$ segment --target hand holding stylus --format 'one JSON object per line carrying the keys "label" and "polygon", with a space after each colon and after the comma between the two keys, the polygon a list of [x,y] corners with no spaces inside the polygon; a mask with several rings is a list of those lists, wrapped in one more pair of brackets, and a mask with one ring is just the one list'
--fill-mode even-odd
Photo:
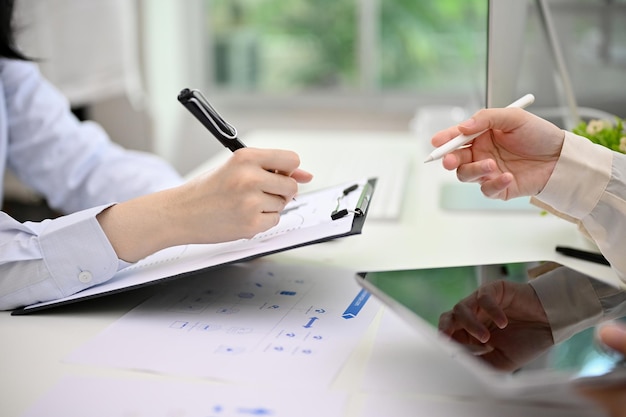
{"label": "hand holding stylus", "polygon": [[[432,144],[437,147],[435,157],[441,157],[444,168],[456,171],[458,179],[463,182],[474,182],[480,184],[484,195],[491,198],[506,200],[522,196],[534,196],[543,189],[553,171],[562,148],[566,132],[553,124],[518,107],[529,103],[531,98],[525,98],[506,108],[481,109],[469,119],[459,125],[450,127],[435,134],[431,140]],[[471,146],[461,147],[460,143],[474,137]],[[464,139],[453,139],[463,134]]]}
{"label": "hand holding stylus", "polygon": [[[450,152],[460,148],[487,131],[487,129],[468,135],[464,135],[462,134],[447,142],[435,149],[424,162],[430,162],[441,158]],[[509,105],[507,108],[525,108],[534,102],[535,98],[533,94],[527,94]]]}

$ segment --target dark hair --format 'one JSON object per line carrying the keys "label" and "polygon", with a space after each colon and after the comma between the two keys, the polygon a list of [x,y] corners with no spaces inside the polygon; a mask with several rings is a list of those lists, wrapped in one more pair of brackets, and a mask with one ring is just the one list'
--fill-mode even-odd
{"label": "dark hair", "polygon": [[30,59],[20,52],[16,45],[15,41],[13,23],[14,0],[0,0],[0,57],[24,60],[28,60]]}

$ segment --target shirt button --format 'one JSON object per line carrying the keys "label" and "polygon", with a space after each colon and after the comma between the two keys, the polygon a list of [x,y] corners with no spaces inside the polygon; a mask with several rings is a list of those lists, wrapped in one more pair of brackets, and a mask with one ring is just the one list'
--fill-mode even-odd
{"label": "shirt button", "polygon": [[90,283],[93,277],[91,272],[87,271],[83,271],[79,273],[78,276],[79,281],[83,283]]}

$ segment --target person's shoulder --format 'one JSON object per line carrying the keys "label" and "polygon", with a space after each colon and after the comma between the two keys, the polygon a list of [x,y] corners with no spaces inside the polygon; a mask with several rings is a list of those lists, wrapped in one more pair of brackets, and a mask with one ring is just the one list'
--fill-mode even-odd
{"label": "person's shoulder", "polygon": [[38,67],[36,63],[29,61],[6,58],[0,58],[0,76],[5,84],[13,82],[17,80],[29,77],[39,77],[40,75]]}

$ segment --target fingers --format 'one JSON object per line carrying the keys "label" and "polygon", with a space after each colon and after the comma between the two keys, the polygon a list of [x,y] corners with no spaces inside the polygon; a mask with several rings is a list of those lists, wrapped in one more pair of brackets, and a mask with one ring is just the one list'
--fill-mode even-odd
{"label": "fingers", "polygon": [[455,320],[455,318],[452,311],[448,311],[441,314],[439,318],[438,327],[439,331],[449,336],[451,336],[458,329]]}
{"label": "fingers", "polygon": [[292,172],[291,177],[298,183],[306,183],[310,182],[313,178],[313,174],[310,173],[301,169],[296,169],[296,170]]}
{"label": "fingers", "polygon": [[463,122],[456,126],[452,126],[437,133],[431,138],[431,144],[436,147],[440,146],[452,139],[462,134],[469,136],[485,130],[490,127],[490,121],[486,118],[477,119],[475,114],[475,116]]}
{"label": "fingers", "polygon": [[456,332],[460,330],[464,331],[482,343],[486,343],[490,338],[491,335],[488,326],[492,323],[501,329],[505,328],[508,324],[508,318],[499,303],[499,289],[495,284],[480,287],[477,291],[468,297],[456,304],[451,311],[446,312],[441,315],[439,321],[439,329],[444,333],[451,336]]}
{"label": "fingers", "polygon": [[267,149],[259,149],[247,148],[247,150],[262,168],[268,171],[279,173],[286,176],[290,176],[300,165],[300,160],[298,155],[294,152],[285,150]]}
{"label": "fingers", "polygon": [[504,132],[509,132],[518,128],[523,124],[535,116],[519,108],[491,108],[480,110],[469,119],[459,124],[458,129],[462,134],[469,135],[486,129],[493,130],[498,130]]}
{"label": "fingers", "polygon": [[243,164],[252,164],[260,166],[264,170],[283,174],[289,176],[299,167],[300,163],[299,156],[294,152],[286,150],[249,148],[241,148],[233,153],[232,158]]}
{"label": "fingers", "polygon": [[[515,108],[495,108],[493,109],[483,109],[474,114],[470,119],[466,120],[458,125],[450,127],[435,134],[431,139],[432,145],[436,147],[440,146],[461,134],[469,136],[484,131],[488,132],[485,134],[491,136],[493,131],[498,131],[500,135],[505,135],[534,120],[537,124],[537,119],[543,121],[535,116],[521,109]],[[477,156],[473,154],[471,150],[463,152],[456,151],[450,154],[454,156],[444,158],[444,167],[450,170],[455,169],[460,166],[467,163],[473,162]],[[473,142],[483,139],[485,135],[479,135]],[[544,125],[543,130],[553,131]]]}
{"label": "fingers", "polygon": [[[480,161],[463,164],[457,167],[457,178],[462,182],[472,182],[480,184],[482,193],[489,198],[501,198],[506,199],[506,191],[510,187],[514,180],[514,176],[508,172],[500,172],[495,161],[491,159],[486,159]],[[444,160],[444,167],[453,166],[458,163],[454,160],[463,159],[462,153],[458,153],[454,155],[448,155],[446,160]]]}
{"label": "fingers", "polygon": [[495,285],[487,285],[479,288],[477,295],[477,301],[479,306],[494,323],[498,328],[503,329],[508,325],[508,319],[505,313],[499,304],[497,291]]}
{"label": "fingers", "polygon": [[444,168],[448,170],[453,170],[457,169],[464,164],[471,163],[473,159],[473,156],[470,148],[461,148],[463,149],[456,150],[445,155],[442,161]]}
{"label": "fingers", "polygon": [[282,196],[268,193],[265,193],[260,204],[261,205],[260,212],[263,213],[278,213],[282,212],[290,200],[289,200]]}
{"label": "fingers", "polygon": [[313,178],[312,174],[298,168],[300,163],[299,157],[295,152],[284,150],[247,148],[243,148],[236,151],[232,156],[235,164],[256,166],[259,168],[259,172],[253,175],[258,175],[261,189],[266,193],[283,197],[287,203],[294,197],[297,192],[297,184],[309,182]]}
{"label": "fingers", "polygon": [[481,342],[485,343],[489,340],[490,336],[489,330],[468,307],[462,304],[457,304],[454,309],[454,315],[459,325],[461,325],[464,330]]}
{"label": "fingers", "polygon": [[513,182],[515,177],[510,173],[507,172],[500,175],[493,179],[494,180],[484,181],[481,185],[481,190],[484,195],[490,198],[496,199],[497,198],[501,199],[506,200],[508,199],[506,191]]}
{"label": "fingers", "polygon": [[601,341],[611,348],[619,352],[624,355],[626,355],[626,327],[612,324],[608,324],[601,327],[598,333]]}
{"label": "fingers", "polygon": [[497,167],[496,162],[490,159],[470,163],[466,163],[458,167],[457,172],[457,178],[463,182],[476,182],[482,178],[489,178],[495,174],[496,174]]}
{"label": "fingers", "polygon": [[285,204],[293,199],[293,197],[297,194],[298,188],[297,182],[289,176],[288,176],[263,170],[258,173],[260,182],[259,186],[263,192],[271,195],[280,197]]}
{"label": "fingers", "polygon": [[457,126],[452,126],[448,128],[438,132],[431,138],[431,143],[434,147],[438,147],[442,145],[460,134],[460,132]]}
{"label": "fingers", "polygon": [[449,336],[453,336],[455,332],[462,330],[466,332],[471,336],[483,343],[487,342],[491,336],[489,330],[479,318],[474,305],[470,306],[470,302],[465,301],[461,301],[454,306],[452,310],[442,314],[439,319],[439,330]]}

